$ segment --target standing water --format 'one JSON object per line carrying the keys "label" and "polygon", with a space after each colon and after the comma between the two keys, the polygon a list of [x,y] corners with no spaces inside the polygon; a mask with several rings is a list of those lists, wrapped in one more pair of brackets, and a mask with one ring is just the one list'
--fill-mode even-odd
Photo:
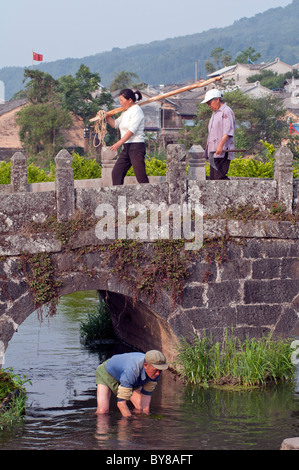
{"label": "standing water", "polygon": [[260,390],[233,391],[186,386],[169,371],[163,372],[157,388],[153,396],[150,416],[135,415],[126,419],[122,418],[113,400],[110,415],[101,416],[95,415],[96,401],[95,370],[99,364],[115,353],[128,352],[129,348],[121,344],[107,345],[100,350],[90,350],[80,343],[80,323],[98,303],[97,292],[89,291],[61,297],[55,317],[47,317],[44,312],[41,319],[36,311],[20,326],[11,341],[5,355],[4,368],[13,368],[15,374],[26,377],[33,384],[26,384],[28,397],[26,413],[22,424],[0,434],[0,450],[143,450],[263,450],[278,450],[284,438],[299,436],[299,386],[298,373],[294,385],[286,384]]}

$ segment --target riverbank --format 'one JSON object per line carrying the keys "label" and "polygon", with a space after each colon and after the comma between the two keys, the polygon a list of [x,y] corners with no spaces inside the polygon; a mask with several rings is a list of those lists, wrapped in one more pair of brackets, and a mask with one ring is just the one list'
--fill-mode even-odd
{"label": "riverbank", "polygon": [[30,382],[25,377],[22,379],[17,375],[14,374],[12,369],[8,370],[0,369],[0,431],[10,426],[15,424],[21,420],[25,412],[25,406],[27,397],[24,385],[26,382]]}
{"label": "riverbank", "polygon": [[259,338],[246,338],[243,342],[231,332],[227,331],[223,343],[213,341],[212,334],[208,337],[204,334],[202,338],[194,337],[193,342],[188,342],[183,338],[179,344],[176,365],[179,374],[188,384],[208,386],[226,386],[247,388],[252,387],[258,387],[293,380],[295,375],[296,366],[294,360],[293,339],[279,339],[273,340],[270,335]]}
{"label": "riverbank", "polygon": [[96,394],[95,373],[97,366],[113,354],[125,352],[119,345],[106,344],[100,351],[87,348],[80,340],[80,324],[98,304],[98,292],[85,291],[62,297],[58,303],[56,316],[50,317],[45,310],[42,316],[36,312],[29,316],[20,326],[11,341],[5,353],[5,367],[11,368],[21,377],[25,375],[30,378],[32,385],[26,385],[28,399],[26,405],[26,412],[20,425],[0,433],[0,450],[89,450],[122,451],[155,449],[155,451],[208,450],[279,450],[283,439],[298,435],[299,388],[299,369],[294,381],[273,386],[239,391],[186,385],[174,374],[164,371],[152,399],[152,416],[138,417],[123,420],[114,401],[111,405],[111,414],[101,421],[96,415]]}

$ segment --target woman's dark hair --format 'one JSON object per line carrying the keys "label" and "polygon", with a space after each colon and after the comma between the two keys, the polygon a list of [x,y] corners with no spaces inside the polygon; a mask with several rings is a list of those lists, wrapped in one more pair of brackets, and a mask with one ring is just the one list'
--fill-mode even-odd
{"label": "woman's dark hair", "polygon": [[[133,102],[134,102],[138,101],[142,99],[142,94],[138,90],[134,92],[133,90],[129,89],[124,89],[120,91],[119,95],[122,96],[127,100],[131,98]],[[136,96],[137,94],[137,98]]]}

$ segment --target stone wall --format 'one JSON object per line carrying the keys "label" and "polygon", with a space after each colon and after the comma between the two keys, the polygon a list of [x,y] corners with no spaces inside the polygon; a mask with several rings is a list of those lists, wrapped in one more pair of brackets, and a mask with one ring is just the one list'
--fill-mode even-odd
{"label": "stone wall", "polygon": [[[189,276],[186,280],[181,301],[174,302],[171,291],[156,287],[156,298],[136,289],[140,280],[132,267],[130,280],[121,279],[112,271],[113,265],[107,266],[107,254],[100,244],[96,245],[94,235],[88,231],[75,234],[71,242],[64,246],[54,237],[44,242],[43,248],[32,245],[37,253],[43,250],[51,251],[49,259],[53,268],[53,277],[59,286],[58,294],[63,295],[82,290],[100,290],[111,310],[111,316],[115,331],[122,340],[141,350],[151,347],[161,349],[172,361],[175,356],[176,344],[181,335],[191,340],[193,335],[200,336],[203,332],[212,333],[214,339],[221,340],[231,328],[238,337],[259,337],[264,334],[272,333],[274,337],[299,336],[299,267],[298,224],[293,230],[293,236],[285,238],[286,225],[281,232],[278,226],[274,237],[256,236],[257,228],[238,221],[240,233],[247,231],[247,235],[243,237],[217,239],[207,244],[200,253],[193,256],[188,266]],[[21,256],[2,257],[0,266],[1,291],[0,298],[0,349],[5,350],[10,339],[19,326],[37,307],[34,298],[34,289],[30,288],[28,274],[32,268],[28,263],[23,264]],[[148,243],[143,243],[144,254],[148,249]],[[212,227],[207,227],[207,232],[212,233]]]}
{"label": "stone wall", "polygon": [[[19,267],[23,253],[47,253],[54,268],[53,275],[58,282],[58,294],[62,295],[80,290],[93,289],[101,291],[110,306],[113,323],[120,337],[137,348],[143,349],[151,345],[163,350],[170,358],[174,357],[176,339],[183,335],[189,339],[210,330],[216,339],[222,338],[227,328],[232,328],[240,336],[250,335],[255,336],[270,332],[277,336],[298,335],[299,289],[299,223],[264,220],[243,221],[222,219],[218,216],[225,207],[249,203],[265,210],[273,200],[283,202],[289,214],[297,212],[296,189],[291,169],[292,156],[285,146],[276,152],[277,164],[273,180],[251,180],[211,181],[203,179],[201,150],[192,155],[192,165],[188,180],[185,169],[186,152],[183,146],[173,145],[168,147],[167,174],[164,181],[152,179],[150,184],[130,184],[122,186],[103,186],[103,181],[74,182],[71,165],[72,159],[68,151],[61,151],[56,158],[56,183],[39,184],[38,191],[26,182],[26,158],[20,153],[14,155],[11,184],[2,190],[0,205],[0,349],[4,350],[16,329],[37,307],[25,271]],[[125,197],[128,204],[141,203],[149,209],[153,203],[203,205],[203,213],[211,216],[203,220],[203,233],[207,244],[190,262],[189,273],[181,302],[174,303],[169,292],[164,289],[154,302],[141,292],[134,304],[131,284],[120,280],[105,266],[105,252],[100,247],[107,242],[96,237],[94,228],[81,227],[65,245],[52,230],[37,232],[30,231],[28,223],[42,223],[50,216],[55,216],[62,224],[72,219],[76,211],[95,217],[97,206],[104,203],[116,207],[120,197]],[[106,156],[106,181],[111,170],[111,160]],[[147,240],[143,245],[144,251],[149,246]]]}

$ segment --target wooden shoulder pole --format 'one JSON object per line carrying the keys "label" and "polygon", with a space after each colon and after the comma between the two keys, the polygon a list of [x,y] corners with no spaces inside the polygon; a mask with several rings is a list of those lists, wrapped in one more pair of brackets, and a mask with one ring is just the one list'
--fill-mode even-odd
{"label": "wooden shoulder pole", "polygon": [[[206,80],[197,82],[192,84],[163,94],[157,95],[145,101],[138,103],[139,107],[140,106],[164,99],[177,94],[197,88],[204,87],[214,82],[222,80],[223,76],[219,76]],[[123,107],[119,107],[114,109],[107,112],[105,116],[111,116],[119,113],[123,111]],[[100,119],[98,116],[93,117],[95,118],[90,119],[90,122],[94,122]]]}

